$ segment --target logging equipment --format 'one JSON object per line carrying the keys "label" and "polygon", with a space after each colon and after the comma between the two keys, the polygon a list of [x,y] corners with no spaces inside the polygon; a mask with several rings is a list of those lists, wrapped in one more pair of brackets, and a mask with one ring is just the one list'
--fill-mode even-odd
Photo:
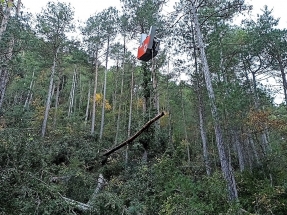
{"label": "logging equipment", "polygon": [[140,41],[140,45],[138,48],[138,53],[137,57],[138,59],[146,62],[150,60],[156,56],[158,52],[160,44],[160,40],[159,39],[155,37],[156,29],[156,27],[155,26],[151,26],[150,30],[148,35],[143,33],[141,35]]}

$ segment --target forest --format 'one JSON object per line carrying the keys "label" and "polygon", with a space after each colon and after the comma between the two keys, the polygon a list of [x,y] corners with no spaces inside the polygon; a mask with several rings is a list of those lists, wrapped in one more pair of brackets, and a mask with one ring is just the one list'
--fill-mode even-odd
{"label": "forest", "polygon": [[[252,11],[252,5],[247,4],[245,0],[179,0],[173,7],[173,11],[167,14],[163,9],[169,0],[121,0],[121,10],[111,7],[95,13],[83,22],[77,23],[72,5],[59,1],[49,2],[38,15],[24,12],[25,0],[0,0],[0,215],[37,214],[154,215],[202,215],[206,214],[237,215],[283,215],[287,214],[287,106],[287,85],[285,72],[287,65],[287,30],[278,27],[279,19],[266,5],[253,21],[245,15]],[[160,48],[157,56],[146,62],[137,59],[140,34],[149,32],[151,26],[157,26],[156,37],[160,39]],[[234,24],[238,16],[244,17],[240,24]],[[281,101],[276,100],[280,94],[284,95]]]}

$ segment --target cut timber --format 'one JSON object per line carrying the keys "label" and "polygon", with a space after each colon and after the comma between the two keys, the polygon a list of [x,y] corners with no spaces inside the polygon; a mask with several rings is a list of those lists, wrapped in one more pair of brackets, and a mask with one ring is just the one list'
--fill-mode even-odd
{"label": "cut timber", "polygon": [[92,209],[92,205],[93,203],[96,199],[96,197],[99,192],[103,187],[106,183],[106,180],[104,178],[102,174],[100,174],[98,179],[98,183],[96,188],[90,199],[87,204],[76,201],[62,196],[63,199],[70,205],[82,211],[86,211]]}
{"label": "cut timber", "polygon": [[102,174],[100,174],[98,179],[98,183],[96,188],[90,199],[87,204],[90,205],[94,202],[97,196],[97,195],[99,192],[103,187],[107,183]]}
{"label": "cut timber", "polygon": [[102,155],[106,158],[102,161],[103,166],[106,163],[108,156],[112,154],[114,152],[118,150],[126,145],[130,143],[135,139],[145,130],[152,124],[166,114],[163,112],[162,112],[155,117],[149,121],[137,132],[131,137],[129,138],[125,141],[112,149]]}
{"label": "cut timber", "polygon": [[90,205],[79,202],[65,197],[63,197],[63,198],[68,204],[77,208],[82,211],[85,211],[91,209],[91,206]]}

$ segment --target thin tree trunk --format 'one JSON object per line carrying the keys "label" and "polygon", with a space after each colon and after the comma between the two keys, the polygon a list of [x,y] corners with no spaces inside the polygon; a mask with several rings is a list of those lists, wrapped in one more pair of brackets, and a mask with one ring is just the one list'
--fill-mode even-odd
{"label": "thin tree trunk", "polygon": [[70,117],[73,111],[75,96],[76,80],[76,67],[75,65],[74,71],[72,84],[70,93],[69,104],[68,117]]}
{"label": "thin tree trunk", "polygon": [[[6,57],[7,60],[6,65],[1,67],[0,70],[0,109],[1,111],[4,100],[6,90],[8,81],[9,79],[8,69],[7,67],[8,63],[7,62],[11,60],[12,58],[13,51],[14,45],[14,38],[12,38],[9,43],[7,56]],[[7,28],[7,27],[13,6],[13,2],[12,0],[8,0],[6,10],[3,14],[1,23],[0,28],[0,43],[1,41],[3,36]],[[16,16],[18,17],[21,5],[21,0],[18,0],[17,5],[16,12]]]}
{"label": "thin tree trunk", "polygon": [[209,157],[208,152],[207,142],[206,131],[204,124],[204,116],[203,112],[204,112],[201,90],[200,81],[200,75],[198,69],[197,52],[196,48],[195,35],[194,29],[192,27],[192,42],[195,68],[196,82],[195,84],[196,88],[196,92],[198,103],[199,124],[199,125],[202,143],[203,153],[204,162],[206,170],[207,175],[210,176],[211,174],[211,169]]}
{"label": "thin tree trunk", "polygon": [[53,65],[51,71],[50,82],[48,92],[46,103],[45,111],[44,115],[44,119],[42,124],[42,128],[41,132],[43,138],[44,137],[46,132],[47,123],[50,107],[52,95],[52,91],[54,82],[54,78],[56,67],[56,62],[58,54],[59,48],[57,48],[55,54],[54,53]]}
{"label": "thin tree trunk", "polygon": [[0,110],[1,110],[4,100],[6,89],[8,81],[8,72],[6,64],[4,67],[3,65],[1,69],[0,67]]}
{"label": "thin tree trunk", "polygon": [[119,131],[120,125],[120,120],[122,108],[123,96],[124,79],[124,72],[125,68],[123,68],[121,75],[121,86],[119,100],[120,100],[118,109],[117,122],[116,133],[115,137],[114,144],[117,144]]}
{"label": "thin tree trunk", "polygon": [[53,124],[54,128],[56,128],[57,116],[59,102],[60,88],[60,81],[58,81],[57,86],[55,102],[55,106],[54,119]]}
{"label": "thin tree trunk", "polygon": [[199,123],[201,138],[202,141],[203,155],[207,175],[210,176],[211,174],[211,168],[209,158],[208,152],[207,141],[206,132],[204,124],[203,110],[201,98],[200,98],[201,96],[199,94],[198,114],[199,112]]}
{"label": "thin tree trunk", "polygon": [[258,98],[257,91],[257,89],[256,76],[255,72],[251,72],[252,74],[253,88],[253,92],[254,102],[256,110],[260,109],[259,108]]}
{"label": "thin tree trunk", "polygon": [[284,69],[283,63],[281,58],[280,56],[278,61],[281,74],[283,83],[283,87],[285,100],[285,104],[287,105],[287,86],[286,75]]}
{"label": "thin tree trunk", "polygon": [[[152,77],[153,93],[154,94],[153,103],[154,109],[158,111],[156,112],[159,113],[159,100],[157,86],[158,85],[157,81],[158,83],[157,76],[155,67],[153,64],[152,68],[153,66],[152,71]],[[160,121],[159,119],[158,123]],[[154,64],[154,60],[153,63]]]}
{"label": "thin tree trunk", "polygon": [[233,135],[234,142],[236,151],[238,156],[239,167],[241,172],[243,172],[245,169],[245,164],[244,159],[242,146],[240,142],[239,137],[238,131],[237,131],[234,129],[232,133]]}
{"label": "thin tree trunk", "polygon": [[[133,95],[134,79],[134,68],[132,68],[131,74],[131,78],[130,93],[130,97],[129,114],[128,124],[128,128],[127,132],[129,138],[131,134],[131,130],[132,114],[132,109],[133,99]],[[126,148],[125,158],[125,162],[127,165],[128,161],[128,144]]]}
{"label": "thin tree trunk", "polygon": [[92,117],[91,122],[91,134],[94,134],[95,130],[95,125],[96,109],[96,100],[97,86],[98,80],[97,82],[98,76],[98,46],[96,49],[95,64],[96,62],[95,69],[95,75],[94,84],[93,101]]}
{"label": "thin tree trunk", "polygon": [[0,110],[1,110],[5,95],[7,86],[9,79],[8,64],[9,62],[12,58],[13,53],[14,39],[12,38],[9,43],[8,52],[5,57],[6,57],[6,64],[2,65],[2,69],[0,71]]}
{"label": "thin tree trunk", "polygon": [[205,52],[205,48],[201,33],[199,21],[197,15],[195,0],[193,0],[191,4],[191,11],[193,15],[193,18],[195,26],[196,36],[198,44],[200,51],[201,58],[204,74],[207,90],[211,107],[211,111],[214,122],[214,126],[215,132],[218,151],[220,159],[221,167],[224,177],[227,183],[229,194],[229,200],[234,201],[238,199],[238,196],[234,174],[232,168],[228,159],[228,155],[226,155],[226,150],[223,141],[221,126],[220,126],[218,113],[217,112],[217,108],[215,102],[215,98],[212,84],[211,80],[211,76]]}
{"label": "thin tree trunk", "polygon": [[32,76],[32,80],[31,80],[28,92],[24,105],[24,109],[27,108],[29,103],[28,103],[30,99],[30,97],[32,93],[32,89],[34,81],[34,74],[35,74],[33,70]]}
{"label": "thin tree trunk", "polygon": [[0,29],[0,42],[2,39],[3,35],[7,28],[8,23],[11,13],[11,11],[13,7],[14,6],[9,5],[11,4],[13,5],[13,1],[11,0],[9,0],[7,3],[6,9],[4,13],[3,13]]}
{"label": "thin tree trunk", "polygon": [[105,111],[106,94],[107,75],[108,67],[107,69],[108,65],[108,61],[109,51],[110,39],[108,35],[107,42],[106,59],[106,63],[105,67],[106,65],[104,76],[104,85],[102,107],[101,123],[100,132],[100,140],[102,140],[104,128]]}
{"label": "thin tree trunk", "polygon": [[168,58],[167,73],[168,73],[167,76],[166,90],[167,94],[167,103],[168,119],[168,141],[169,139],[168,143],[171,148],[174,149],[172,135],[172,125],[171,120],[172,122],[171,115],[170,98],[170,94],[169,83],[170,69],[169,64],[170,62]]}
{"label": "thin tree trunk", "polygon": [[184,127],[185,139],[186,148],[187,150],[188,163],[189,165],[191,161],[190,156],[190,151],[189,144],[190,144],[188,139],[187,130],[186,117],[184,108],[182,91],[182,87],[180,85],[181,104],[182,114],[183,118],[183,122],[184,123],[183,125]]}
{"label": "thin tree trunk", "polygon": [[89,113],[90,100],[91,94],[90,96],[91,92],[91,86],[89,82],[88,96],[87,99],[86,113],[85,116],[85,124],[86,124],[88,119]]}
{"label": "thin tree trunk", "polygon": [[79,78],[79,101],[78,110],[80,113],[81,109],[83,97],[82,99],[83,96],[82,94],[83,90],[82,81],[82,76],[80,70],[79,72],[79,76],[78,74]]}
{"label": "thin tree trunk", "polygon": [[[115,78],[114,77],[115,81],[114,79],[115,86],[114,89],[113,102],[112,111],[113,113],[117,113],[116,112],[117,103],[120,103],[118,102],[117,101],[117,93],[118,83],[119,65],[119,61],[117,58],[117,67],[116,72],[114,76]],[[116,117],[117,119],[116,114],[114,114],[113,120],[115,124],[117,123],[116,119]]]}
{"label": "thin tree trunk", "polygon": [[254,142],[253,138],[251,134],[248,134],[248,140],[252,150],[255,158],[256,164],[260,164],[259,156],[258,155]]}

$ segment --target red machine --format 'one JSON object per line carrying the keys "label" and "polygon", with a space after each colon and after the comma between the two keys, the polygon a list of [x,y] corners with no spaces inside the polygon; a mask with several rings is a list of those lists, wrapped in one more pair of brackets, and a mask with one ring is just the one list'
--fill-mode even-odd
{"label": "red machine", "polygon": [[150,60],[157,55],[159,49],[160,41],[155,37],[156,27],[154,26],[153,25],[150,29],[149,35],[143,34],[141,36],[141,42],[140,40],[141,45],[138,48],[138,53],[137,57],[138,59],[146,62]]}

